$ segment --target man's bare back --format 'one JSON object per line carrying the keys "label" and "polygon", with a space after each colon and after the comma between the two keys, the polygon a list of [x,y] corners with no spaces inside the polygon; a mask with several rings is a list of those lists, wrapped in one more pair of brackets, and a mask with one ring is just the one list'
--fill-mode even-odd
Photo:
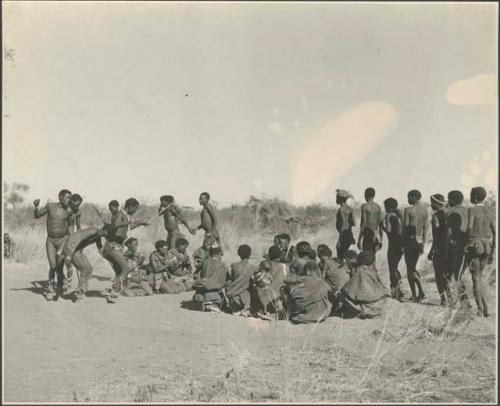
{"label": "man's bare back", "polygon": [[414,204],[416,205],[405,208],[404,215],[404,228],[406,232],[406,236],[415,237],[419,243],[425,243],[426,240],[428,212],[424,206],[419,204]]}
{"label": "man's bare back", "polygon": [[361,226],[362,228],[366,227],[371,229],[375,234],[379,229],[380,223],[382,220],[382,212],[381,208],[377,203],[373,202],[370,202],[362,204],[361,209],[362,217],[362,222]]}
{"label": "man's bare back", "polygon": [[338,232],[341,233],[344,231],[350,230],[355,225],[355,221],[354,217],[353,210],[349,205],[345,204],[339,208],[337,215],[336,227]]}

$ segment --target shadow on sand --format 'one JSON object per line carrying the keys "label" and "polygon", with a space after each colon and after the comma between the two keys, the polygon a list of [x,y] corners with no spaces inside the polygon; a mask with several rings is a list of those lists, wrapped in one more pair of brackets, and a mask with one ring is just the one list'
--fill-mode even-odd
{"label": "shadow on sand", "polygon": [[[58,299],[69,300],[74,301],[74,291],[67,292],[62,295],[58,295],[55,299],[49,299],[47,295],[49,294],[48,287],[48,280],[42,280],[40,281],[32,281],[31,284],[32,286],[24,288],[12,288],[9,290],[16,291],[28,291],[35,294],[42,296],[48,301],[57,301]],[[97,290],[88,290],[85,297],[105,298],[102,292]]]}
{"label": "shadow on sand", "polygon": [[201,311],[201,304],[196,302],[192,300],[185,300],[181,302],[180,306],[182,309],[186,309],[194,311]]}

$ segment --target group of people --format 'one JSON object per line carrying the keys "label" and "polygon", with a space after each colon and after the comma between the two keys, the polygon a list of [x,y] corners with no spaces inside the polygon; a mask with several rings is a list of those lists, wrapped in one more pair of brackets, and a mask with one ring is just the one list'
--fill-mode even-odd
{"label": "group of people", "polygon": [[[228,267],[222,260],[223,253],[216,212],[210,203],[210,196],[206,191],[200,195],[199,202],[202,207],[200,226],[192,228],[171,195],[161,196],[157,216],[163,216],[167,237],[157,241],[148,259],[138,251],[139,241],[127,234],[134,228],[148,225],[151,221],[137,221],[132,219],[140,205],[134,197],[127,199],[122,209],[116,200],[109,202],[110,220],[106,221],[103,215],[96,209],[104,224],[102,228],[93,227],[81,228],[81,196],[64,189],[59,194],[59,202],[40,207],[40,200],[35,200],[35,219],[47,215],[47,254],[49,262],[48,299],[57,299],[71,282],[74,266],[78,271],[78,286],[73,300],[80,301],[85,297],[92,268],[82,249],[95,243],[99,252],[112,266],[115,276],[111,287],[105,293],[108,301],[114,302],[120,296],[137,296],[194,290],[193,300],[205,311],[226,311],[246,316],[285,318],[295,322],[318,322],[335,313],[372,318],[380,313],[387,297],[406,301],[398,266],[404,255],[412,301],[419,303],[425,296],[416,266],[419,258],[424,252],[430,223],[432,230],[432,245],[427,257],[433,261],[438,291],[443,306],[450,300],[450,283],[460,280],[464,269],[469,268],[472,276],[474,294],[479,315],[488,316],[488,311],[482,274],[487,262],[492,261],[495,245],[495,215],[484,203],[486,192],[483,187],[474,187],[470,194],[471,208],[463,207],[464,197],[460,191],[448,192],[448,203],[442,194],[431,195],[432,221],[417,189],[408,192],[408,207],[401,211],[395,198],[388,198],[383,201],[385,212],[374,200],[376,190],[367,187],[361,213],[359,236],[356,243],[353,233],[356,222],[354,211],[347,201],[353,197],[348,191],[337,189],[336,203],[340,206],[336,216],[338,236],[335,259],[331,248],[322,243],[314,251],[308,241],[302,241],[293,246],[289,235],[279,233],[259,265],[250,263],[252,248],[245,244],[240,245],[237,251],[240,261]],[[386,289],[375,266],[376,255],[381,250],[384,233],[388,239],[387,257],[390,290]],[[190,243],[180,229],[180,223],[192,234],[201,229],[205,232],[202,246],[194,251],[192,262],[187,250]],[[356,244],[360,252],[350,249]]]}

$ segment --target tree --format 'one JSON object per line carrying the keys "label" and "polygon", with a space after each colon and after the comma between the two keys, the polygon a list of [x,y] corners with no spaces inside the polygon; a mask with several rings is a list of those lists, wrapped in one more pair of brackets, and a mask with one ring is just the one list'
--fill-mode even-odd
{"label": "tree", "polygon": [[11,185],[4,183],[4,202],[12,206],[14,210],[18,204],[22,204],[25,200],[25,196],[29,191],[29,185],[20,183],[14,183]]}

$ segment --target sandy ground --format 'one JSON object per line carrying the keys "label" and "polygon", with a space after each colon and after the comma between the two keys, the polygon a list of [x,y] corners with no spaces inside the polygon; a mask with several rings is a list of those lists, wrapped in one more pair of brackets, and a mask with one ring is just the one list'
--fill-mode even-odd
{"label": "sandy ground", "polygon": [[99,291],[110,286],[111,270],[104,266],[96,267],[90,286],[89,298],[76,305],[70,300],[47,301],[41,293],[46,271],[6,261],[4,272],[4,400],[29,402],[114,401],[373,401],[419,401],[432,402],[467,401],[495,402],[495,352],[496,310],[494,288],[490,287],[491,318],[478,318],[468,313],[444,334],[443,328],[446,310],[437,305],[437,294],[434,282],[426,283],[428,303],[419,305],[390,300],[385,317],[373,320],[346,320],[331,318],[319,325],[292,325],[286,321],[272,322],[223,314],[209,314],[192,310],[189,302],[193,293],[136,298],[120,298],[117,304],[106,304]]}

